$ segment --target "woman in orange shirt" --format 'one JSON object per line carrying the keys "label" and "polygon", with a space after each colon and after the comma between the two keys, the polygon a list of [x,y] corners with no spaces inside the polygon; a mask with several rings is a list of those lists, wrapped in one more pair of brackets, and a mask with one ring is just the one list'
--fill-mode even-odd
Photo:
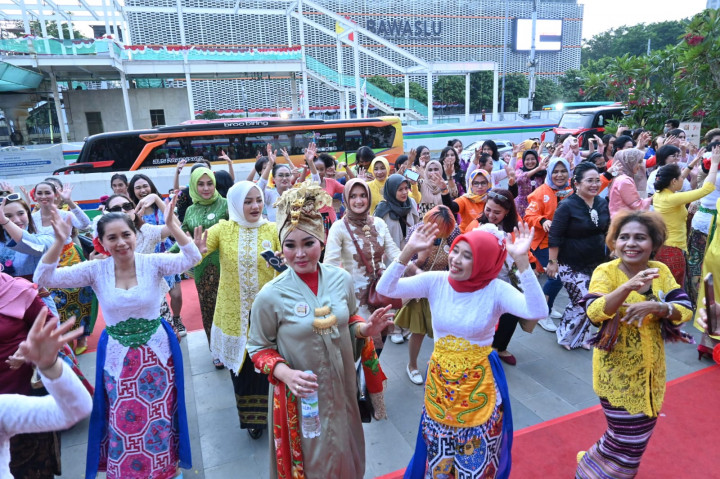
{"label": "woman in orange shirt", "polygon": [[460,231],[464,233],[471,222],[477,218],[483,213],[486,201],[488,191],[492,182],[491,178],[489,173],[483,169],[479,168],[471,172],[468,180],[469,192],[452,201],[446,186],[441,192],[443,203],[446,206],[455,214],[459,215],[461,220],[459,225]]}
{"label": "woman in orange shirt", "polygon": [[[531,248],[533,254],[543,267],[547,267],[549,260],[548,235],[558,202],[574,192],[569,185],[570,169],[568,162],[564,158],[554,157],[550,162],[547,169],[549,173],[546,177],[545,182],[528,196],[529,205],[526,210],[524,219],[534,231],[534,236]],[[556,296],[562,288],[562,282],[555,278],[549,277],[543,288],[548,301],[548,306],[551,311]],[[557,329],[550,317],[537,322],[544,330],[554,333]]]}

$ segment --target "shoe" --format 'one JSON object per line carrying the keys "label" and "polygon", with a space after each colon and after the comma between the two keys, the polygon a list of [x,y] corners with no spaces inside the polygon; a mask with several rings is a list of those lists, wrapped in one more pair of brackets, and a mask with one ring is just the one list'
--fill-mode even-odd
{"label": "shoe", "polygon": [[550,314],[550,318],[555,319],[561,319],[563,316],[563,314],[553,309],[552,309]]}
{"label": "shoe", "polygon": [[252,439],[256,440],[260,438],[262,436],[263,430],[264,429],[253,428],[249,428],[248,430],[247,428],[248,433]]}
{"label": "shoe", "polygon": [[515,366],[517,362],[515,357],[512,354],[505,351],[506,355],[502,355],[498,353],[499,358],[504,362],[512,366]]}
{"label": "shoe", "polygon": [[214,359],[213,362],[214,367],[218,370],[220,370],[224,369],[225,366],[224,365],[219,359]]}
{"label": "shoe", "polygon": [[543,329],[549,332],[553,332],[557,331],[557,327],[554,323],[552,319],[549,317],[538,321],[538,325]]}
{"label": "shoe", "polygon": [[565,350],[570,351],[573,349],[568,345],[562,345],[561,343],[561,348],[562,346]]}
{"label": "shoe", "polygon": [[79,346],[75,348],[74,352],[76,356],[82,355],[83,353],[87,351],[88,347],[85,345],[83,346]]}
{"label": "shoe", "polygon": [[390,335],[390,341],[394,343],[395,344],[401,344],[403,343],[405,339],[401,333],[394,333]]}
{"label": "shoe", "polygon": [[589,351],[592,350],[592,346],[590,344],[584,343],[580,346],[584,349]]}
{"label": "shoe", "polygon": [[703,359],[706,355],[711,361],[713,358],[712,349],[709,348],[703,345],[698,345],[697,349],[698,353],[698,359],[699,361]]}
{"label": "shoe", "polygon": [[173,327],[177,334],[181,337],[185,337],[187,334],[186,329],[182,322],[181,316],[177,316],[172,318]]}
{"label": "shoe", "polygon": [[416,385],[422,385],[424,384],[424,380],[421,373],[416,369],[410,370],[409,365],[407,365],[406,368],[406,372],[411,382]]}

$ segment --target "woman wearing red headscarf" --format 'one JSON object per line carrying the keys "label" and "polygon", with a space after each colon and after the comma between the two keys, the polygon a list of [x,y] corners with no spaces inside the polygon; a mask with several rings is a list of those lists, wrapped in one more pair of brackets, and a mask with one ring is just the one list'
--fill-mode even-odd
{"label": "woman wearing red headscarf", "polygon": [[[433,271],[402,279],[409,260],[416,254],[432,247],[438,230],[436,224],[425,224],[414,233],[395,262],[390,265],[377,285],[377,291],[384,295],[397,298],[427,298],[433,320],[434,348],[427,373],[424,410],[421,419],[415,454],[405,473],[405,478],[418,479],[428,476],[508,478],[510,472],[512,436],[512,418],[506,382],[498,355],[491,349],[495,328],[501,315],[507,313],[532,320],[543,318],[549,313],[541,287],[529,266],[528,253],[534,232],[525,224],[515,229],[515,241],[505,240],[505,234],[474,230],[458,236],[452,244],[449,254],[449,272]],[[522,293],[498,278],[508,253],[517,265]]]}

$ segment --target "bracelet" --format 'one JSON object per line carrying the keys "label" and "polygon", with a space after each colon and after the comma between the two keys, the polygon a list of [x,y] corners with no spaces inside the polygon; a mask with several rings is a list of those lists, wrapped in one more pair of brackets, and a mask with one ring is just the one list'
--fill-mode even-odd
{"label": "bracelet", "polygon": [[555,259],[548,259],[548,265],[552,264],[556,264],[559,262]]}
{"label": "bracelet", "polygon": [[664,303],[668,309],[668,314],[667,312],[666,318],[670,318],[673,315],[674,311],[674,307],[672,303],[671,303],[665,302],[667,303]]}
{"label": "bracelet", "polygon": [[398,255],[398,257],[395,261],[399,264],[404,266],[407,267],[409,263],[409,259],[408,262],[404,263],[400,261],[400,257]]}
{"label": "bracelet", "polygon": [[694,164],[692,167],[690,164],[687,164],[685,168],[689,170],[691,170],[694,168]]}
{"label": "bracelet", "polygon": [[[355,335],[356,339],[365,339],[369,337],[367,336],[366,336],[360,332],[359,327],[360,326],[358,326],[355,331]],[[364,323],[362,324],[366,324],[368,323]]]}

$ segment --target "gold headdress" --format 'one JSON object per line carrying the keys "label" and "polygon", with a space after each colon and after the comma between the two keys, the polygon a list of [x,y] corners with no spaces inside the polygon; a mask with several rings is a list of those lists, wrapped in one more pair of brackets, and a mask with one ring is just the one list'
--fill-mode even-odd
{"label": "gold headdress", "polygon": [[276,216],[276,223],[278,227],[281,245],[289,233],[296,229],[300,229],[313,236],[323,243],[326,241],[322,215],[319,210],[326,206],[332,206],[332,199],[328,193],[323,190],[319,184],[310,180],[306,180],[285,191],[274,205],[277,209]]}

